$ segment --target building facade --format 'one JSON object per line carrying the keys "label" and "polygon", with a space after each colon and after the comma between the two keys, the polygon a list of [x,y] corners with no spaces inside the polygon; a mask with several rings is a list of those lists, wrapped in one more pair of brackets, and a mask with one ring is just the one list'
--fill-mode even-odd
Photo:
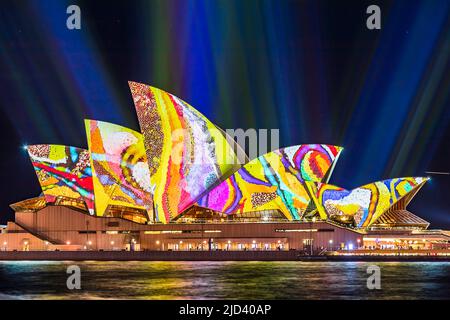
{"label": "building facade", "polygon": [[39,250],[183,250],[296,250],[311,254],[336,250],[408,248],[429,249],[437,246],[448,247],[449,235],[446,231],[428,231],[429,223],[408,211],[407,206],[429,179],[425,177],[394,178],[375,182],[350,190],[328,183],[343,147],[323,144],[305,144],[281,148],[249,160],[235,140],[184,101],[162,90],[139,83],[130,82],[130,88],[142,132],[98,120],[85,120],[88,150],[69,146],[41,144],[26,147],[42,191],[41,196],[11,205],[15,213],[15,221],[9,222],[0,235],[2,250],[34,251]]}

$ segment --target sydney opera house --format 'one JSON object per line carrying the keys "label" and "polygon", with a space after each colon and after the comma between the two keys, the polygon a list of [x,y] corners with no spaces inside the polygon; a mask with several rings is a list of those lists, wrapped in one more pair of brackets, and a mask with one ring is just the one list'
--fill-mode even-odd
{"label": "sydney opera house", "polygon": [[395,248],[415,250],[449,248],[450,233],[442,230],[428,230],[429,223],[406,209],[416,193],[429,181],[426,177],[395,178],[371,183],[349,190],[328,183],[342,149],[338,146],[319,144],[306,144],[281,148],[250,160],[243,150],[233,139],[190,105],[171,94],[147,85],[129,82],[141,133],[115,124],[94,120],[85,120],[88,150],[70,146],[41,144],[26,147],[42,191],[41,195],[11,205],[16,217],[0,230],[0,246],[3,251],[74,250],[174,250],[302,250],[306,252],[365,250],[387,250]]}

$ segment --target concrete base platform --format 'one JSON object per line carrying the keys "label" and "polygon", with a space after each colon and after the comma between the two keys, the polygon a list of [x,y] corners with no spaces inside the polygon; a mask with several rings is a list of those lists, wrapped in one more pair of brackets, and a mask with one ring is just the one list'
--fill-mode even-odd
{"label": "concrete base platform", "polygon": [[355,262],[360,261],[364,262],[401,261],[409,262],[418,261],[450,261],[450,256],[423,255],[421,256],[390,256],[348,255],[340,255],[302,256],[299,251],[292,250],[288,251],[142,251],[138,252],[118,251],[27,251],[29,252],[18,251],[0,252],[0,261],[76,261],[94,260],[97,261],[299,261],[310,262],[351,261]]}

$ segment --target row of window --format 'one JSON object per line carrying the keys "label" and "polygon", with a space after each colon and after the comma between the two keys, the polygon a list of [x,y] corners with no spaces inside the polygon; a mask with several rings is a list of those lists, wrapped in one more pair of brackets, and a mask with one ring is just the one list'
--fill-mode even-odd
{"label": "row of window", "polygon": [[219,230],[147,230],[149,231],[144,231],[144,234],[179,234],[184,233],[182,234],[190,233],[194,234],[199,233],[220,233],[223,231]]}

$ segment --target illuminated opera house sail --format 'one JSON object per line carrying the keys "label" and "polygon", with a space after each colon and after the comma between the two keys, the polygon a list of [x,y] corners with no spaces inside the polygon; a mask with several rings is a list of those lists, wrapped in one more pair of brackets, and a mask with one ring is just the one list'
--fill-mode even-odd
{"label": "illuminated opera house sail", "polygon": [[240,214],[253,211],[272,209],[281,211],[288,220],[299,220],[303,218],[309,203],[310,198],[304,186],[305,181],[324,182],[331,172],[332,167],[342,148],[329,145],[300,145],[279,149],[261,156],[249,162],[198,200],[197,205],[228,214]]}
{"label": "illuminated opera house sail", "polygon": [[322,219],[331,219],[342,222],[351,224],[357,228],[367,228],[374,224],[382,215],[392,211],[405,210],[407,205],[411,200],[414,195],[428,180],[428,178],[415,177],[391,179],[372,183],[350,190],[346,190],[342,188],[328,184],[307,182],[307,186],[311,194],[314,203]]}
{"label": "illuminated opera house sail", "polygon": [[88,151],[80,148],[60,145],[34,145],[27,147],[28,152],[39,181],[44,196],[47,203],[53,203],[59,198],[72,199],[84,203],[89,213],[94,214],[94,198],[92,178],[92,172],[90,162],[90,155]]}
{"label": "illuminated opera house sail", "polygon": [[[428,178],[417,177],[397,178],[372,183],[349,190],[328,183],[343,147],[324,144],[304,144],[280,148],[250,160],[235,140],[186,102],[167,92],[141,83],[129,82],[131,93],[140,127],[140,132],[119,125],[96,120],[85,120],[87,149],[61,145],[40,144],[27,146],[27,150],[42,190],[41,196],[11,205],[16,212],[16,221],[7,228],[30,234],[29,238],[55,245],[82,245],[82,235],[96,234],[97,248],[107,249],[106,243],[127,244],[138,242],[143,249],[174,249],[185,243],[189,243],[189,249],[204,245],[203,232],[217,234],[214,238],[218,247],[242,248],[259,244],[267,248],[298,248],[302,244],[331,244],[332,240],[323,235],[334,232],[337,241],[355,241],[372,230],[397,227],[414,232],[428,228],[428,222],[407,211],[406,207]],[[311,238],[306,236],[308,231],[318,233]],[[312,222],[320,225],[316,228],[306,227]],[[198,225],[205,225],[212,230],[198,229]],[[30,212],[36,215],[30,219]]]}
{"label": "illuminated opera house sail", "polygon": [[167,222],[178,215],[195,202],[196,199],[217,183],[225,176],[230,174],[239,168],[239,162],[233,148],[219,129],[198,111],[188,104],[175,96],[154,87],[130,81],[130,86],[138,118],[143,135],[143,140],[147,156],[149,169],[156,186],[154,191],[155,215],[158,221]]}

